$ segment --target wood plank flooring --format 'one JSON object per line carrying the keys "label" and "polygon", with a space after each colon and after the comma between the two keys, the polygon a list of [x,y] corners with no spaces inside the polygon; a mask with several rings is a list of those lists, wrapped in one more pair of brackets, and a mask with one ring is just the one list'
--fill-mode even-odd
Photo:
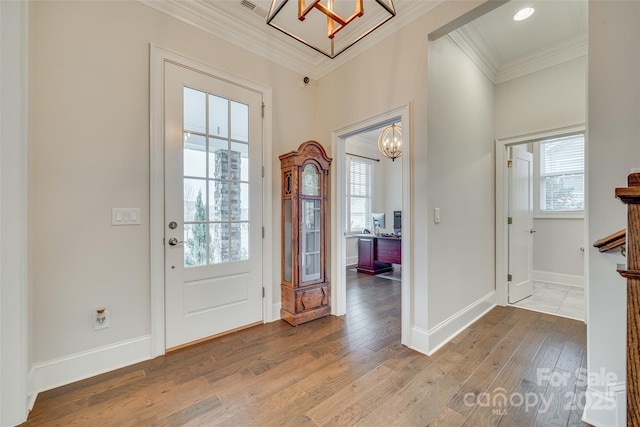
{"label": "wood plank flooring", "polygon": [[348,272],[348,315],[344,317],[326,317],[294,328],[281,321],[254,327],[189,347],[155,359],[45,392],[40,394],[25,426],[300,426],[580,426],[585,391],[576,380],[576,370],[586,367],[586,327],[581,322],[511,307],[497,307],[457,336],[433,356],[428,357],[400,345],[400,282]]}

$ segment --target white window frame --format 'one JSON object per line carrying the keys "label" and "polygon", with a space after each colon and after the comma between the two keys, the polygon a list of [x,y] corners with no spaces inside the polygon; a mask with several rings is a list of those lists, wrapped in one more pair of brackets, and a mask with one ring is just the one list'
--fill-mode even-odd
{"label": "white window frame", "polygon": [[[541,171],[540,144],[550,140],[575,135],[582,135],[584,140],[584,132],[577,132],[572,134],[551,135],[542,139],[533,142],[534,162],[534,218],[558,218],[577,219],[584,218],[584,208],[581,210],[545,210],[541,209],[541,184],[542,180],[541,175]],[[584,185],[586,188],[586,179],[585,168],[583,165],[583,175],[585,179]],[[585,152],[586,150],[586,140],[585,142]]]}
{"label": "white window frame", "polygon": [[346,155],[346,179],[345,200],[346,209],[345,234],[348,235],[362,234],[362,229],[355,230],[351,229],[351,179],[351,163],[355,162],[367,164],[369,168],[369,194],[366,198],[368,201],[365,214],[365,224],[364,228],[371,230],[371,217],[374,187],[373,189],[374,162],[369,159],[356,156]]}

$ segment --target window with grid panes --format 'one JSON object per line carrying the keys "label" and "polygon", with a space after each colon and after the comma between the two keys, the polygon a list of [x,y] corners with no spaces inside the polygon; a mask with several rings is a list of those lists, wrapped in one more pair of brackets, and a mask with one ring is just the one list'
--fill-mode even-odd
{"label": "window with grid panes", "polygon": [[370,229],[372,186],[372,179],[373,163],[371,160],[347,156],[347,187],[346,191],[347,197],[347,233],[360,233],[366,228]]}
{"label": "window with grid panes", "polygon": [[584,134],[577,134],[568,136],[540,141],[539,148],[539,210],[540,214],[551,213],[574,212],[584,212]]}

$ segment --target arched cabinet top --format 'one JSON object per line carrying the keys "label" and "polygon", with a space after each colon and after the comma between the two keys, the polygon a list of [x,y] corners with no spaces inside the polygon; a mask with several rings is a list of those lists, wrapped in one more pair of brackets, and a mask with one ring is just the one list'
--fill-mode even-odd
{"label": "arched cabinet top", "polygon": [[313,161],[323,173],[328,173],[332,160],[331,158],[327,156],[326,152],[322,145],[316,141],[309,140],[300,145],[297,151],[293,151],[279,156],[282,167],[291,166],[301,167],[306,162]]}

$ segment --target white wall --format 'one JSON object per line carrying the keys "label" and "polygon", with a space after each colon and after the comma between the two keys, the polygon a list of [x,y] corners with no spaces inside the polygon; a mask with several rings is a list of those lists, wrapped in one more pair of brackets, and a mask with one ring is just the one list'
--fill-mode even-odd
{"label": "white wall", "polygon": [[[640,51],[637,47],[637,42],[640,38],[640,26],[636,25],[640,17],[640,2],[609,1],[589,3],[588,121],[587,138],[588,174],[588,243],[626,227],[626,207],[613,196],[616,187],[626,186],[626,178],[631,169],[640,167],[640,78]],[[588,244],[588,298],[587,303],[588,317],[587,334],[588,352],[587,356],[589,371],[599,377],[600,370],[617,375],[621,382],[625,379],[626,311],[626,281],[616,273],[616,264],[626,262],[619,254],[602,254]],[[585,413],[586,421],[597,426],[625,426],[624,394],[616,412],[587,408]],[[605,384],[593,384],[590,390],[593,403],[608,389]]]}
{"label": "white wall", "polygon": [[[586,120],[586,77],[587,57],[580,57],[575,59],[496,85],[495,112],[496,137],[500,139],[544,132],[555,129],[584,124]],[[584,284],[584,254],[579,248],[585,247],[584,219],[563,219],[535,218],[534,227],[537,232],[534,236],[534,261],[535,278],[562,283],[577,285]]]}
{"label": "white wall", "polygon": [[534,279],[539,280],[576,286],[583,286],[585,270],[584,265],[584,252],[580,249],[585,247],[585,222],[583,218],[573,219],[565,219],[537,218],[533,220],[536,232],[533,237],[534,245],[533,261]]}
{"label": "white wall", "polygon": [[27,417],[27,373],[31,354],[28,341],[30,326],[28,319],[27,255],[27,159],[28,147],[27,143],[28,89],[27,69],[28,65],[28,4],[24,2],[0,2],[0,114],[0,426],[18,425]]}
{"label": "white wall", "polygon": [[432,213],[420,219],[428,222],[429,230],[429,326],[434,327],[493,291],[495,286],[494,177],[494,163],[493,152],[494,140],[493,125],[494,85],[448,36],[429,43],[428,154],[427,162],[429,183],[427,192],[417,188],[418,197],[428,197],[430,207],[441,209],[441,223],[434,224]]}
{"label": "white wall", "polygon": [[520,136],[564,127],[584,124],[586,115],[586,71],[587,57],[582,57],[560,64],[496,85],[495,90],[495,132],[498,139]]}
{"label": "white wall", "polygon": [[[94,2],[31,2],[30,85],[30,188],[31,280],[34,291],[34,362],[41,364],[87,351],[143,337],[150,333],[149,216],[149,42],[273,88],[273,127],[272,183],[273,221],[273,253],[280,254],[280,179],[278,155],[296,149],[301,142],[313,138],[315,87],[299,88],[301,76],[135,1],[98,1]],[[111,227],[110,218],[111,207],[141,207],[141,226]],[[100,305],[109,308],[111,317],[109,329],[93,332],[90,316]],[[274,264],[272,281],[274,303],[280,302],[280,262]]]}
{"label": "white wall", "polygon": [[345,264],[352,267],[357,264],[358,260],[358,246],[357,248],[358,241],[358,237],[346,237],[346,246],[345,251],[346,255]]}

